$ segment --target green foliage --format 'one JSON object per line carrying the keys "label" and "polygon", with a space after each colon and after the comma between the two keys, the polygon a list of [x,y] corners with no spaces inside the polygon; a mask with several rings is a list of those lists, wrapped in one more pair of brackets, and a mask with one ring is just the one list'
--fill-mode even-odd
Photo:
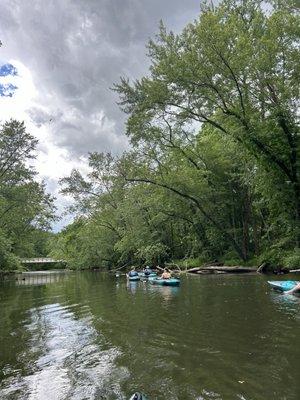
{"label": "green foliage", "polygon": [[206,258],[202,256],[198,256],[200,257],[193,258],[189,258],[182,260],[174,260],[171,262],[178,266],[182,269],[187,269],[201,266],[202,265],[206,262],[211,260]]}
{"label": "green foliage", "polygon": [[167,258],[168,260],[168,250],[167,246],[162,244],[163,243],[157,243],[139,248],[136,254],[137,259],[141,261],[143,263],[153,265],[162,264]]}
{"label": "green foliage", "polygon": [[275,246],[264,250],[260,256],[259,259],[259,264],[265,263],[272,268],[278,267],[279,266],[283,266],[282,261],[284,255],[281,248],[276,246]]}
{"label": "green foliage", "polygon": [[265,251],[260,257],[260,263],[265,262],[274,268],[279,267],[284,267],[290,269],[300,269],[300,253],[299,248],[295,248],[290,250],[283,251],[282,248],[274,247]]}
{"label": "green foliage", "polygon": [[49,234],[50,223],[54,218],[54,212],[53,199],[45,191],[44,185],[35,181],[36,171],[29,165],[29,161],[35,157],[35,149],[38,141],[26,131],[24,123],[13,120],[1,124],[0,128],[0,227],[1,233],[0,262],[0,270],[6,270],[17,269],[19,266],[18,257],[33,257],[47,254],[46,244]]}
{"label": "green foliage", "polygon": [[112,266],[117,264],[152,263],[183,259],[223,260],[236,264],[267,259],[274,265],[285,263],[294,265],[293,254],[297,254],[300,241],[299,129],[297,119],[299,104],[299,16],[292,2],[268,2],[268,13],[260,0],[225,0],[215,7],[204,5],[199,19],[190,24],[178,36],[169,31],[161,24],[159,34],[148,45],[150,68],[148,75],[133,82],[123,77],[114,89],[119,93],[121,108],[128,114],[127,131],[132,147],[127,153],[115,158],[108,154],[92,153],[89,158],[90,173],[84,178],[77,169],[68,177],[61,180],[63,192],[73,196],[76,210],[82,218],[79,226],[76,222],[59,236],[62,253],[76,266]]}
{"label": "green foliage", "polygon": [[300,269],[300,249],[298,248],[295,249],[287,253],[283,258],[283,266],[290,269]]}
{"label": "green foliage", "polygon": [[17,257],[13,254],[11,242],[4,236],[2,232],[0,232],[0,272],[1,270],[8,271],[12,271],[17,270],[21,266]]}

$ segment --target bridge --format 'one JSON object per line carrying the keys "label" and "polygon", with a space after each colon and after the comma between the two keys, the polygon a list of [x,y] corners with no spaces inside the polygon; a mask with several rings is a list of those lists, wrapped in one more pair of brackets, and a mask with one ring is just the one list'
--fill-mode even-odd
{"label": "bridge", "polygon": [[63,260],[58,260],[51,258],[44,257],[40,258],[21,258],[21,260],[20,260],[22,264],[45,264],[60,263],[64,263],[67,261]]}

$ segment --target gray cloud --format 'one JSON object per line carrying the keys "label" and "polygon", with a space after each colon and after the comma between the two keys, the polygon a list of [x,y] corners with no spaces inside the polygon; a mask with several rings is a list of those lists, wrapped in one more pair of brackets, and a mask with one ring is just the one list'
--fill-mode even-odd
{"label": "gray cloud", "polygon": [[0,7],[0,37],[3,42],[0,58],[14,58],[19,60],[30,69],[36,86],[39,91],[39,100],[42,107],[29,110],[30,116],[37,126],[48,124],[54,143],[67,149],[73,154],[79,156],[89,151],[99,150],[122,151],[126,146],[126,140],[123,136],[125,116],[121,112],[116,104],[117,99],[116,94],[109,89],[121,76],[138,77],[147,71],[146,43],[157,31],[159,20],[163,20],[169,28],[178,31],[189,21],[197,16],[199,9],[199,0],[55,0],[51,1],[35,0],[2,0]]}

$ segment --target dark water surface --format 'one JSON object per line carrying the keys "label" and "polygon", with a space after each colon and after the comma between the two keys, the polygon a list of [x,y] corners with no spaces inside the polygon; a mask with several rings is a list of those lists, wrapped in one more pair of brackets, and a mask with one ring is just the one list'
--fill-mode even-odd
{"label": "dark water surface", "polygon": [[265,278],[260,276],[191,276],[183,279],[180,288],[154,287],[147,283],[126,283],[125,277],[115,278],[103,273],[81,272],[79,273],[34,275],[23,280],[0,282],[0,399],[57,400],[128,399],[131,393],[137,390],[145,392],[150,400],[228,399],[265,400],[279,399],[300,400],[300,298],[278,294],[268,288]]}

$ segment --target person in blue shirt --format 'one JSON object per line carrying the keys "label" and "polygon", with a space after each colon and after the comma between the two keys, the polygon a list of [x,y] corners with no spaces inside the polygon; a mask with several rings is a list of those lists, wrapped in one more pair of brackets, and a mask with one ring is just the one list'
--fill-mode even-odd
{"label": "person in blue shirt", "polygon": [[138,272],[137,272],[135,267],[131,267],[133,268],[129,271],[128,276],[131,277],[138,276]]}
{"label": "person in blue shirt", "polygon": [[153,272],[151,268],[148,266],[146,266],[144,270],[144,274],[147,276],[151,274]]}

